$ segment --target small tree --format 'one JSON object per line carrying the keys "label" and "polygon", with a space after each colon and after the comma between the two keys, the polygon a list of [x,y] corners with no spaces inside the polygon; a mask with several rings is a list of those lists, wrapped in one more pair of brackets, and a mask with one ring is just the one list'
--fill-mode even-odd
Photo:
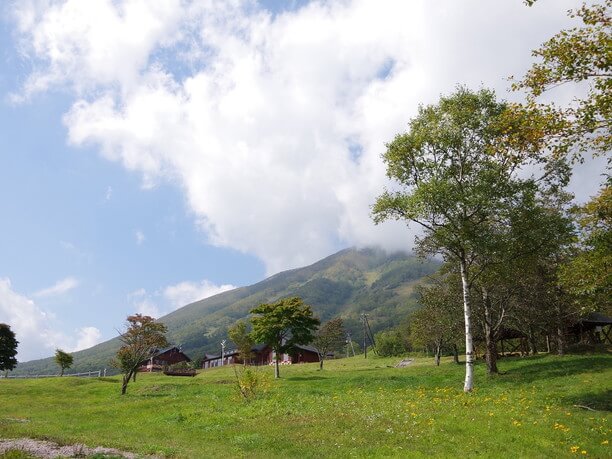
{"label": "small tree", "polygon": [[319,319],[313,316],[311,307],[304,304],[301,298],[295,297],[282,299],[272,304],[260,304],[250,312],[256,316],[250,318],[254,328],[251,334],[254,341],[265,343],[271,347],[275,353],[275,379],[280,377],[279,368],[280,354],[291,351],[294,345],[311,343],[314,337],[314,332],[320,323]]}
{"label": "small tree", "polygon": [[71,367],[73,363],[73,357],[71,354],[67,353],[60,349],[56,349],[55,355],[54,359],[57,364],[61,370],[60,376],[63,376],[65,370]]}
{"label": "small tree", "polygon": [[156,349],[166,346],[168,345],[165,335],[167,328],[163,323],[157,322],[152,317],[139,314],[135,314],[127,317],[127,327],[125,332],[120,335],[120,339],[123,345],[118,351],[114,365],[123,373],[123,377],[121,394],[125,395],[130,379],[136,374],[138,367],[148,359]]}
{"label": "small tree", "polygon": [[436,366],[439,365],[442,347],[447,345],[452,347],[456,356],[456,346],[462,335],[463,324],[461,319],[462,305],[462,293],[460,280],[455,274],[434,277],[431,284],[418,286],[419,302],[424,306],[411,315],[410,337],[413,342],[427,346],[433,345]]}
{"label": "small tree", "polygon": [[248,331],[248,324],[244,321],[241,320],[236,322],[233,326],[228,329],[228,335],[230,339],[236,346],[239,354],[239,358],[242,360],[244,365],[250,362],[252,355],[252,349],[254,342]]}
{"label": "small tree", "polygon": [[336,350],[344,344],[345,340],[345,334],[342,318],[335,318],[323,324],[317,333],[314,339],[313,344],[316,349],[319,356],[320,366],[320,370],[322,370],[324,361],[328,353],[333,350]]}
{"label": "small tree", "polygon": [[0,322],[0,371],[8,371],[14,369],[17,364],[17,360],[16,358],[18,342],[15,337],[15,333],[11,329],[9,325]]}

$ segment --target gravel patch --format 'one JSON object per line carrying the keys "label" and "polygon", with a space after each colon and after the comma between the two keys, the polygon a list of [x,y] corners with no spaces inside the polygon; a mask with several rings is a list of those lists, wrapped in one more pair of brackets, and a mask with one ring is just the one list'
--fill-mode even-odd
{"label": "gravel patch", "polygon": [[102,447],[90,448],[81,444],[68,445],[62,446],[52,442],[24,438],[20,439],[0,439],[0,454],[10,450],[20,450],[28,453],[38,458],[51,459],[60,457],[64,458],[85,457],[91,456],[96,454],[105,455],[111,457],[119,457],[129,459],[133,459],[140,457],[132,453],[120,451],[115,449]]}

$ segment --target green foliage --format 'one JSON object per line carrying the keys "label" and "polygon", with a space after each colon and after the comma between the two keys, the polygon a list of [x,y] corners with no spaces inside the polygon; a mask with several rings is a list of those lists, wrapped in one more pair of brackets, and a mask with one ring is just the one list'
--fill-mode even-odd
{"label": "green foliage", "polygon": [[246,321],[237,321],[233,326],[228,329],[228,335],[229,337],[237,347],[239,353],[239,357],[245,364],[249,362],[252,356],[252,348],[255,343],[254,342],[248,331],[248,326]]}
{"label": "green foliage", "polygon": [[73,357],[71,354],[67,353],[60,349],[56,349],[55,355],[54,357],[55,361],[61,370],[60,376],[63,376],[65,370],[71,367],[73,363]]}
{"label": "green foliage", "polygon": [[15,337],[15,333],[11,329],[9,325],[0,322],[0,371],[12,370],[17,364],[16,358],[18,342]]}
{"label": "green foliage", "polygon": [[241,367],[237,366],[233,366],[234,370],[237,391],[243,401],[250,402],[266,394],[270,389],[270,380],[267,374],[265,374],[256,367],[246,366]]}
{"label": "green foliage", "polygon": [[524,209],[534,209],[540,189],[536,177],[520,178],[518,172],[536,163],[544,169],[547,187],[553,190],[567,182],[567,170],[560,161],[546,162],[540,151],[542,144],[541,136],[534,134],[530,125],[516,122],[516,118],[508,115],[508,105],[497,101],[493,92],[485,89],[475,92],[460,86],[453,95],[441,98],[438,104],[419,108],[418,115],[410,121],[408,132],[399,135],[389,144],[383,158],[386,164],[388,177],[399,185],[396,192],[385,191],[374,203],[372,215],[376,224],[390,218],[419,224],[425,233],[416,240],[419,254],[441,254],[461,269],[465,315],[466,357],[466,372],[465,391],[472,390],[473,361],[470,289],[475,279],[488,267],[501,261],[499,254],[511,252],[516,225],[522,221],[517,215],[529,215]]}
{"label": "green foliage", "polygon": [[376,347],[377,354],[383,357],[400,356],[411,350],[406,347],[407,342],[399,329],[391,329],[393,330],[382,331],[375,335]]}
{"label": "green foliage", "polygon": [[581,228],[581,239],[575,256],[566,265],[562,266],[560,275],[563,286],[576,297],[584,312],[597,311],[612,315],[612,187],[606,185],[591,201],[576,210],[579,224]]}
{"label": "green foliage", "polygon": [[320,362],[320,369],[323,369],[323,362],[329,352],[339,350],[345,342],[345,332],[342,319],[340,318],[335,318],[323,324],[317,332],[313,341],[313,345],[318,351]]}
{"label": "green foliage", "polygon": [[463,326],[463,313],[461,279],[455,274],[447,274],[433,278],[430,284],[418,286],[419,300],[423,307],[413,313],[410,317],[410,339],[412,344],[434,348],[436,361],[438,365],[442,347],[446,345],[457,345],[464,335]]}
{"label": "green foliage", "polygon": [[279,378],[279,370],[278,365],[281,354],[291,351],[294,345],[306,345],[314,340],[314,332],[320,323],[319,319],[314,317],[310,306],[305,305],[301,299],[297,297],[282,299],[274,303],[264,303],[251,310],[251,320],[253,327],[251,335],[254,341],[268,344],[276,353],[275,377]]}
{"label": "green foliage", "polygon": [[[524,89],[528,92],[528,108],[542,111],[548,115],[549,123],[545,127],[548,144],[560,154],[565,154],[574,147],[578,157],[589,150],[609,155],[612,148],[611,122],[612,106],[612,41],[610,34],[612,0],[603,0],[602,2],[583,6],[568,13],[571,18],[579,18],[582,22],[581,26],[563,30],[554,36],[532,53],[537,60],[522,79],[513,85],[514,90]],[[562,85],[587,83],[588,91],[584,97],[574,99],[573,103],[565,107],[559,107],[554,104],[538,104],[537,98],[544,93]],[[530,0],[528,4],[534,4],[535,0]]]}

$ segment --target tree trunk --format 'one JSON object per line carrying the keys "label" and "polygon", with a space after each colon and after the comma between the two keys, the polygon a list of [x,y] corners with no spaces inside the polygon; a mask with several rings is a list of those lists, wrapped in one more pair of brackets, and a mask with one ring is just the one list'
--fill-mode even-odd
{"label": "tree trunk", "polygon": [[459,356],[458,349],[456,344],[453,344],[453,355],[454,363],[459,364],[460,364],[459,360]]}
{"label": "tree trunk", "polygon": [[121,395],[125,395],[126,393],[129,382],[132,376],[132,372],[128,372],[130,373],[124,374],[122,382],[122,386]]}
{"label": "tree trunk", "polygon": [[436,366],[439,366],[440,364],[441,350],[441,343],[439,342],[436,343],[435,358],[435,362]]}
{"label": "tree trunk", "polygon": [[60,377],[63,377],[64,372],[64,368],[62,366],[61,368]]}
{"label": "tree trunk", "polygon": [[133,372],[133,376],[132,374],[133,382],[137,382],[136,381],[137,370],[136,370],[134,371]]}
{"label": "tree trunk", "polygon": [[485,348],[485,356],[488,374],[498,373],[498,369],[496,364],[497,360],[497,350],[495,340],[494,331],[492,326],[491,309],[490,300],[487,289],[483,287],[482,289],[482,293],[484,316]]}
{"label": "tree trunk", "polygon": [[279,353],[277,350],[275,353],[275,373],[274,377],[275,379],[279,379],[280,378],[279,367]]}
{"label": "tree trunk", "polygon": [[473,346],[473,342],[471,322],[471,308],[469,294],[469,288],[467,268],[465,259],[460,259],[460,265],[463,294],[464,311],[465,331],[466,355],[466,369],[464,387],[464,392],[471,392],[473,388],[474,350]]}
{"label": "tree trunk", "polygon": [[320,370],[323,370],[323,365],[324,359],[320,357]]}
{"label": "tree trunk", "polygon": [[530,325],[528,329],[528,336],[530,352],[531,355],[535,355],[538,353],[536,340],[534,330],[533,332],[533,327]]}

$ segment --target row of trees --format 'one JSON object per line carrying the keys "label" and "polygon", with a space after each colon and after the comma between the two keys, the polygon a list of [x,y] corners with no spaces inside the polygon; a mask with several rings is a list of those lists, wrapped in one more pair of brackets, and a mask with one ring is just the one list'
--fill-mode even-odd
{"label": "row of trees", "polygon": [[[421,228],[421,235],[416,238],[416,247],[421,255],[441,255],[447,263],[447,273],[438,285],[421,292],[425,309],[418,314],[431,319],[419,322],[464,328],[466,360],[465,392],[473,389],[474,341],[474,313],[478,311],[486,345],[486,355],[489,371],[496,371],[494,341],[505,319],[512,310],[518,324],[523,317],[526,329],[536,328],[539,316],[557,318],[558,348],[563,353],[563,321],[570,313],[572,301],[568,292],[582,297],[581,306],[597,307],[610,302],[610,176],[599,195],[577,213],[585,215],[579,221],[582,231],[578,236],[571,212],[571,196],[564,190],[570,179],[573,162],[582,160],[586,151],[610,155],[610,112],[611,108],[609,24],[611,0],[603,4],[581,8],[572,14],[582,19],[583,27],[561,32],[533,54],[541,59],[513,89],[528,91],[526,104],[509,104],[498,100],[492,91],[485,89],[474,92],[462,86],[437,104],[419,108],[418,115],[410,121],[408,132],[396,136],[383,155],[388,177],[395,183],[393,190],[386,190],[375,202],[372,215],[376,224],[390,218],[415,223]],[[567,108],[539,103],[538,96],[561,83],[590,82],[588,95]],[[461,313],[456,309],[458,292],[462,301]],[[432,333],[423,326],[423,334]]]}

